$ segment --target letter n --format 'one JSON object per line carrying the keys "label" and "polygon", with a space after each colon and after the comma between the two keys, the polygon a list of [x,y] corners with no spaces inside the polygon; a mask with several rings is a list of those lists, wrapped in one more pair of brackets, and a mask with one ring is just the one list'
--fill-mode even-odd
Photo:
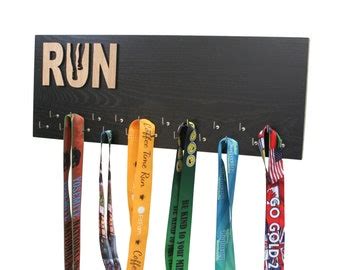
{"label": "letter n", "polygon": [[100,88],[100,70],[102,70],[108,89],[116,89],[116,76],[117,54],[117,44],[113,43],[110,44],[109,58],[109,62],[107,62],[103,48],[100,43],[93,43],[93,62],[92,85],[93,88]]}

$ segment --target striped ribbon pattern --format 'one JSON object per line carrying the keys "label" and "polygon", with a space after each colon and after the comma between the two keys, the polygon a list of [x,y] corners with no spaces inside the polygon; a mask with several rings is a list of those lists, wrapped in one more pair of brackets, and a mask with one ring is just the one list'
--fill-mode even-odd
{"label": "striped ribbon pattern", "polygon": [[[80,236],[81,214],[81,202],[82,180],[83,154],[84,136],[83,132],[84,128],[84,119],[80,115],[74,114],[65,115],[64,128],[64,205],[64,251],[65,270],[76,270],[80,269]],[[69,181],[69,176],[70,168],[72,168],[72,177],[71,200],[70,202]],[[72,205],[72,212],[71,209],[71,203]]]}
{"label": "striped ribbon pattern", "polygon": [[[266,176],[266,215],[265,238],[265,255],[264,270],[284,270],[284,258],[285,236],[284,185],[284,178],[283,157],[282,153],[283,149],[282,140],[278,133],[268,125],[262,130],[261,130],[258,136],[258,144],[265,168]],[[266,163],[266,155],[268,152],[268,167]]]}

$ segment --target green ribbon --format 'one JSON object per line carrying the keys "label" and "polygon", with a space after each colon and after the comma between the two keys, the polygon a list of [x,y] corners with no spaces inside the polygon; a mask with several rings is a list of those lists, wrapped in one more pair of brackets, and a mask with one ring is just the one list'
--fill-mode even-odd
{"label": "green ribbon", "polygon": [[190,241],[192,214],[195,174],[197,146],[195,142],[197,138],[197,132],[194,123],[187,121],[180,125],[177,132],[178,134],[178,144],[174,174],[168,223],[165,252],[166,268],[168,270],[187,270],[188,268]]}

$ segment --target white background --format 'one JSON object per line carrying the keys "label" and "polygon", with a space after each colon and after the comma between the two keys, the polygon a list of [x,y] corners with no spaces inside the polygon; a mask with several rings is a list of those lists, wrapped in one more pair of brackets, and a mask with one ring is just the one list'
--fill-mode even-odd
{"label": "white background", "polygon": [[[311,37],[304,151],[304,161],[286,160],[286,269],[338,269],[340,233],[339,208],[339,86],[339,9],[336,5],[337,1],[313,1],[309,0],[291,1],[209,1],[204,5],[199,1],[119,1],[43,1],[3,1],[0,10],[0,107],[1,111],[0,156],[0,269],[63,269],[63,199],[62,170],[62,141],[32,138],[34,34],[161,34],[194,35],[281,36]],[[240,156],[234,210],[234,232],[237,266],[238,270],[263,269],[264,210],[265,182],[261,158]],[[215,214],[217,178],[217,162],[215,154],[199,153],[197,167],[190,261],[190,269],[214,269]],[[145,269],[165,269],[163,254],[175,151],[156,149],[154,155],[154,179],[151,220]],[[99,252],[97,218],[99,144],[86,143],[84,164],[81,267],[85,269],[104,269]],[[126,146],[113,146],[114,211],[120,259],[125,270],[128,249],[129,229],[126,193]]]}

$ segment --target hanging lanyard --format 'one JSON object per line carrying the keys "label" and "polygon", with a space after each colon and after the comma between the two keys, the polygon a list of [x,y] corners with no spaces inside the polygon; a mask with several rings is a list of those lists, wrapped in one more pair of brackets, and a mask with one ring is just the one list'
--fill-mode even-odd
{"label": "hanging lanyard", "polygon": [[130,219],[131,231],[127,269],[136,270],[134,269],[142,270],[144,267],[144,263],[148,233],[150,209],[152,182],[153,148],[154,147],[155,127],[153,123],[146,119],[133,120],[129,127],[128,136],[128,180],[127,184],[128,199],[128,203],[130,214]]}
{"label": "hanging lanyard", "polygon": [[[111,180],[111,165],[110,158],[111,152],[112,130],[107,130],[102,132],[101,137],[100,167],[99,180],[99,230],[100,246],[103,260],[106,270],[120,270],[121,268],[118,256],[113,220],[112,207]],[[102,168],[102,147],[104,141],[107,141],[109,146],[108,171],[108,178],[107,201],[107,224],[105,227],[105,199],[103,183]]]}
{"label": "hanging lanyard", "polygon": [[[239,150],[237,141],[226,137],[221,140],[218,145],[218,184],[217,207],[216,241],[215,268],[217,270],[235,270],[235,262],[234,249],[232,225],[232,212],[234,193],[238,160]],[[225,164],[222,158],[222,154],[225,148],[226,154],[227,173],[225,168]]]}
{"label": "hanging lanyard", "polygon": [[187,121],[187,122],[180,125],[178,129],[178,144],[172,190],[167,231],[165,255],[167,270],[187,270],[188,268],[190,241],[191,225],[193,201],[194,184],[195,176],[195,170],[197,147],[195,142],[197,137],[197,132],[195,126],[192,122]]}
{"label": "hanging lanyard", "polygon": [[[266,215],[265,238],[265,263],[264,270],[284,270],[284,254],[285,232],[284,194],[284,175],[282,155],[283,146],[282,145],[282,141],[278,133],[269,126],[267,125],[258,135],[259,140],[258,143],[260,152],[265,166],[266,176]],[[266,164],[266,149],[268,146],[268,167]]]}
{"label": "hanging lanyard", "polygon": [[[80,242],[81,208],[82,173],[84,136],[83,132],[84,128],[84,119],[80,115],[74,114],[65,115],[64,128],[64,234],[65,256],[65,270],[80,270]],[[71,204],[70,200],[68,179],[71,165],[72,165],[72,191]]]}

